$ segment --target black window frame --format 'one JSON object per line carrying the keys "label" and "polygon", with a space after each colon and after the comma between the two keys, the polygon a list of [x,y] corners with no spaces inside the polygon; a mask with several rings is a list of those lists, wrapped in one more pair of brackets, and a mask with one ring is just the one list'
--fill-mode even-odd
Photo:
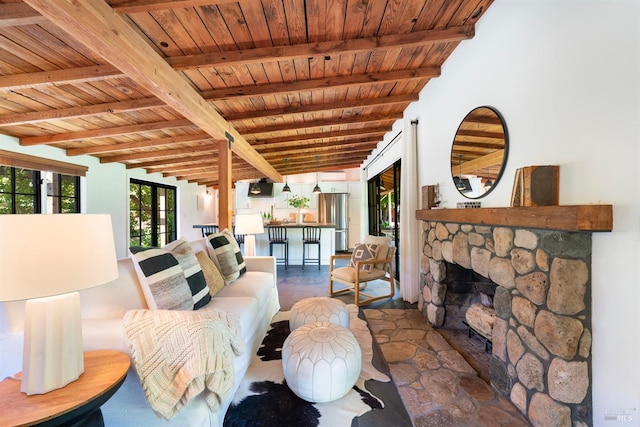
{"label": "black window frame", "polygon": [[[52,187],[56,186],[54,194],[49,194],[48,188],[49,182],[47,185],[47,198],[51,198],[53,201],[53,210],[51,213],[81,213],[81,207],[80,176],[57,173],[52,173],[53,181],[51,184]],[[74,185],[73,192],[73,196],[67,196],[63,195],[62,187],[63,185],[63,178],[72,178]],[[73,200],[73,207],[74,207],[72,212],[63,212],[64,200]]]}
{"label": "black window frame", "polygon": [[[9,192],[0,190],[0,194],[9,194],[11,202],[11,212],[6,212],[5,214],[25,214],[28,212],[17,212],[17,198],[27,196],[31,197],[33,200],[33,210],[28,214],[38,214],[42,213],[41,192],[41,171],[31,169],[1,165],[0,168],[5,168],[9,170],[11,183]],[[23,171],[30,171],[32,175],[31,181],[33,188],[33,193],[23,193],[16,191],[16,174],[18,170]]]}
{"label": "black window frame", "polygon": [[[177,211],[177,187],[169,185],[131,178],[129,184],[129,246],[154,246],[159,247],[177,239],[178,218]],[[134,234],[134,219],[132,215],[132,208],[135,203],[138,207],[136,210],[138,219],[142,218],[142,211],[143,207],[141,202],[140,191],[142,185],[150,188],[150,203],[153,209],[148,209],[150,216],[150,233],[143,232],[143,225],[144,221],[138,220],[136,229]],[[159,204],[159,194],[163,191],[173,191],[173,202],[171,208],[162,210],[157,208]],[[160,211],[167,212],[167,222],[166,226],[167,232],[159,233],[160,221]],[[139,190],[136,194],[137,200],[133,199],[132,185],[137,185]],[[170,223],[172,217],[173,224]],[[148,240],[144,239],[148,236]]]}

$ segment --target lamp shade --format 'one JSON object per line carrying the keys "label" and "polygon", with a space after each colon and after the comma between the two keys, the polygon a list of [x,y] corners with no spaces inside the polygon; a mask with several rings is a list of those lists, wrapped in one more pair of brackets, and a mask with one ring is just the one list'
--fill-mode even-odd
{"label": "lamp shade", "polygon": [[117,261],[110,215],[64,214],[48,214],[14,215],[0,215],[0,285],[0,301],[12,301],[58,295],[89,288],[115,280],[118,276]]}
{"label": "lamp shade", "polygon": [[264,233],[263,220],[259,213],[255,213],[253,214],[237,214],[235,220],[235,233],[239,235],[252,235]]}

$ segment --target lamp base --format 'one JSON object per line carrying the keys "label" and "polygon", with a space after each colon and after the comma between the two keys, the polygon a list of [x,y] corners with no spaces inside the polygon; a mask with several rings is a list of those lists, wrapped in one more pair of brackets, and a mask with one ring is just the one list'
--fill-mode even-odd
{"label": "lamp base", "polygon": [[245,235],[245,239],[244,246],[245,256],[255,256],[256,254],[256,246],[255,235],[250,234],[246,234],[248,235]]}
{"label": "lamp base", "polygon": [[80,312],[80,298],[78,292],[73,292],[67,294],[30,300],[26,301],[23,359],[23,367],[21,391],[27,395],[36,394],[43,394],[62,387],[78,379],[84,371],[84,364]]}

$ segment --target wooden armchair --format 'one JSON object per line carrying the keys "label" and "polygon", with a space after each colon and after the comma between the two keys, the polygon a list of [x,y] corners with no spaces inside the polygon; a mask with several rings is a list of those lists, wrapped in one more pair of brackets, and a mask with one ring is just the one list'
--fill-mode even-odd
{"label": "wooden armchair", "polygon": [[[393,269],[393,263],[396,247],[389,247],[388,244],[381,249],[387,254],[379,255],[374,259],[355,261],[356,268],[348,266],[335,268],[334,263],[336,259],[348,259],[353,256],[348,254],[340,255],[333,255],[330,259],[330,265],[329,292],[330,296],[340,295],[344,293],[354,292],[354,303],[359,306],[371,303],[378,300],[392,298],[395,293],[395,283]],[[364,292],[368,282],[375,280],[382,280],[387,282],[389,287],[389,291],[383,295],[374,295]],[[364,265],[372,265],[371,271],[365,271]],[[338,288],[335,287],[335,283],[339,283]]]}

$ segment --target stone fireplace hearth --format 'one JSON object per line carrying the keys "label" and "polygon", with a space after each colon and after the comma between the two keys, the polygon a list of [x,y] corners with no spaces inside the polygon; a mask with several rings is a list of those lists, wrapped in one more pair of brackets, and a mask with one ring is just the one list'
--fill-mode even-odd
{"label": "stone fireplace hearth", "polygon": [[493,301],[496,316],[492,334],[493,347],[490,368],[491,386],[507,398],[535,425],[592,426],[591,383],[591,231],[563,231],[535,228],[450,222],[443,220],[429,220],[419,216],[423,221],[423,250],[422,254],[419,309],[433,327],[443,327],[447,322],[446,298],[448,289],[447,263],[455,264],[490,279],[497,284]]}

